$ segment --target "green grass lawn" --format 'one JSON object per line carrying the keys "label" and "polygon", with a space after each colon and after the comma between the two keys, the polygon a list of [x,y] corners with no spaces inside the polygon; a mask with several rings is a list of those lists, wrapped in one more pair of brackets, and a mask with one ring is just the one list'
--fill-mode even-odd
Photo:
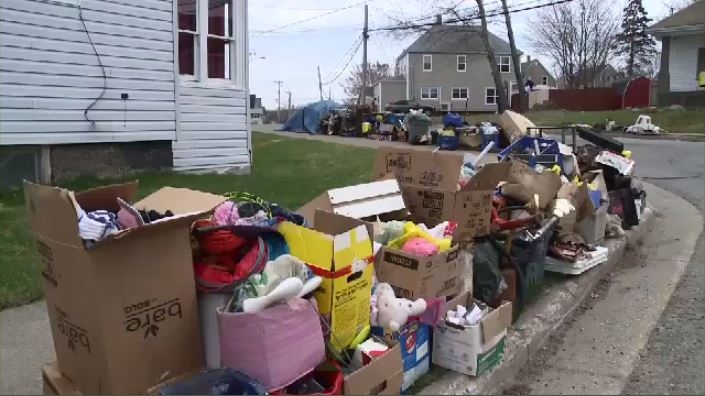
{"label": "green grass lawn", "polygon": [[[180,174],[172,172],[151,172],[120,179],[81,178],[61,185],[75,191],[124,180],[140,179],[139,195],[143,196],[163,186],[186,187],[214,193],[222,193],[234,191],[247,191],[258,195],[265,199],[295,209],[326,189],[362,183],[371,180],[374,150],[313,141],[293,139],[253,132],[254,162],[251,175],[206,175]],[[26,221],[22,192],[0,194],[0,305],[0,309],[25,304],[41,297],[39,264],[35,256],[30,232]]]}
{"label": "green grass lawn", "polygon": [[[650,115],[653,123],[671,133],[684,134],[705,134],[705,108],[690,108],[683,111],[660,109],[655,113],[643,112],[635,112],[627,110],[609,111],[592,111],[588,112],[556,110],[530,111],[524,114],[538,126],[562,126],[577,123],[583,123],[592,125],[596,123],[605,123],[606,119],[614,120],[617,125],[624,126],[632,125],[640,114]],[[469,122],[473,124],[482,121],[498,121],[499,115],[469,115]]]}

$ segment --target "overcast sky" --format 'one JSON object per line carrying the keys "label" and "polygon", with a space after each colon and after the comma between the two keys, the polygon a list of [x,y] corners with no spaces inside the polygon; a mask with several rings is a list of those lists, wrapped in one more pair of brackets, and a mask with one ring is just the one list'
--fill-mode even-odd
{"label": "overcast sky", "polygon": [[[362,48],[352,58],[348,56],[359,38],[363,23],[363,4],[367,3],[369,7],[369,24],[371,29],[394,24],[393,18],[411,20],[427,17],[423,22],[431,22],[433,17],[429,14],[428,1],[414,0],[264,0],[250,0],[249,5],[250,84],[250,92],[262,97],[263,105],[270,109],[276,108],[277,90],[276,80],[282,80],[282,106],[286,107],[288,90],[292,93],[292,104],[298,105],[317,100],[319,96],[316,66],[320,66],[323,83],[330,82],[324,86],[325,96],[331,89],[332,99],[340,101],[344,97],[341,85],[353,64],[362,62]],[[393,64],[394,58],[417,37],[399,39],[380,32],[371,34],[368,46],[368,60]],[[549,60],[534,52],[525,39],[531,32],[531,25],[526,21],[538,11],[524,11],[512,14],[512,22],[518,47],[527,54],[540,59],[550,68]],[[668,15],[668,0],[643,0],[648,16],[656,20]],[[552,0],[508,0],[509,8],[523,8],[547,3]],[[503,24],[495,23],[489,27],[493,33],[506,40],[506,29]],[[490,11],[498,8],[501,4],[498,0],[485,0],[486,9]],[[615,12],[620,12],[627,0],[612,1]],[[476,7],[476,0],[460,0],[460,7]],[[351,60],[347,69],[343,70],[347,59]],[[339,73],[340,78],[330,83]]]}

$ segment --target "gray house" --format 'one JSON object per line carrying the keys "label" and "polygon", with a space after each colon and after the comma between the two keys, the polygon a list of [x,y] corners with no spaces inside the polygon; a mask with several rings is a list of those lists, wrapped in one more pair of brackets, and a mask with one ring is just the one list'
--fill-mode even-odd
{"label": "gray house", "polygon": [[523,75],[525,79],[529,79],[537,85],[545,85],[551,87],[556,87],[556,80],[544,65],[537,59],[532,59],[528,56],[526,61],[521,64]]}
{"label": "gray house", "polygon": [[[1,180],[7,175],[47,181],[72,177],[82,173],[115,176],[126,170],[169,168],[182,171],[248,171],[251,163],[250,125],[248,114],[247,0],[3,0],[0,4],[0,150],[5,161],[0,161]],[[23,164],[13,163],[13,159],[23,158]]]}
{"label": "gray house", "polygon": [[[497,111],[496,100],[497,94],[486,51],[480,36],[480,26],[447,25],[439,24],[433,26],[406,49],[396,60],[395,74],[404,80],[404,96],[396,99],[414,99],[443,111],[465,111],[482,112]],[[509,43],[490,33],[489,38],[496,55],[498,67],[507,90],[515,84],[514,72],[511,60]],[[382,92],[387,89],[383,83]]]}

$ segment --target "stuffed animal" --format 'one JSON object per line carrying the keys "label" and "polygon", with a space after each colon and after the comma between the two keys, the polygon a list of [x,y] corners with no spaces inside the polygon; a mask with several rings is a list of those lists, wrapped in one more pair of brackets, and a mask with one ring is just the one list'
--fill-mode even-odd
{"label": "stuffed animal", "polygon": [[376,305],[376,315],[375,319],[376,325],[389,329],[392,331],[398,331],[407,321],[409,317],[421,315],[426,309],[426,302],[423,298],[413,301],[403,298],[397,298],[391,286],[386,283],[378,283],[375,289]]}

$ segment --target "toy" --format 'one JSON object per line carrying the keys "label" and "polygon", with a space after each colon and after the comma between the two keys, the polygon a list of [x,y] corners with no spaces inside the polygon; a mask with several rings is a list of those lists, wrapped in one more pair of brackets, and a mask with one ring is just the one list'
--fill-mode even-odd
{"label": "toy", "polygon": [[426,301],[422,299],[418,299],[414,301],[396,297],[392,288],[388,283],[379,283],[376,287],[374,294],[376,298],[376,311],[375,324],[389,329],[393,331],[398,331],[407,321],[410,316],[417,316],[422,314],[426,309]]}

